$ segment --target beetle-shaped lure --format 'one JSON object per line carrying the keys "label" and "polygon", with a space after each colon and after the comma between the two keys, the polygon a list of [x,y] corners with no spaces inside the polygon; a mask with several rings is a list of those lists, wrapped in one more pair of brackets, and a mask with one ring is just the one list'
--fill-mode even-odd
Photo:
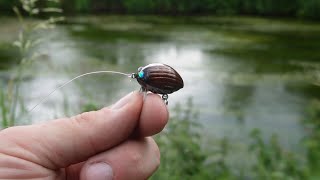
{"label": "beetle-shaped lure", "polygon": [[141,86],[141,91],[146,92],[146,91],[150,91],[157,94],[162,94],[162,99],[166,102],[164,103],[168,104],[168,94],[170,94],[184,87],[184,83],[183,80],[179,74],[173,68],[166,64],[154,63],[143,67],[139,67],[137,73],[133,73],[131,74],[131,78],[137,79],[138,82]]}

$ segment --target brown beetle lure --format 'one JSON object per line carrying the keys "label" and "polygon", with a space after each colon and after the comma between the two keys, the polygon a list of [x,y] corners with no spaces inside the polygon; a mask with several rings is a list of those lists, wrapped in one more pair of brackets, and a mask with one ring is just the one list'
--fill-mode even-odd
{"label": "brown beetle lure", "polygon": [[142,67],[139,68],[137,73],[132,73],[131,78],[137,79],[138,83],[141,85],[141,91],[146,92],[146,91],[150,91],[157,94],[162,94],[162,99],[166,102],[164,103],[168,104],[168,94],[170,94],[184,87],[184,83],[183,80],[179,74],[173,68],[166,64],[154,63],[155,64],[150,64],[146,66]]}

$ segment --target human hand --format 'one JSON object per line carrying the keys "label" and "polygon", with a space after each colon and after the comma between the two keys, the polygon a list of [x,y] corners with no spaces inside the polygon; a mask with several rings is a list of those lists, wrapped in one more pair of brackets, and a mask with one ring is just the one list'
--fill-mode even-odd
{"label": "human hand", "polygon": [[166,107],[159,96],[154,94],[148,94],[144,102],[142,95],[137,91],[126,96],[109,108],[105,108],[98,111],[88,112],[69,118],[59,119],[42,124],[13,127],[0,131],[0,179],[45,179],[49,180],[58,179],[73,179],[90,180],[111,179],[115,180],[128,179],[147,179],[157,168],[160,162],[160,155],[158,147],[154,141],[150,136],[160,132],[164,127],[168,119],[168,112]]}

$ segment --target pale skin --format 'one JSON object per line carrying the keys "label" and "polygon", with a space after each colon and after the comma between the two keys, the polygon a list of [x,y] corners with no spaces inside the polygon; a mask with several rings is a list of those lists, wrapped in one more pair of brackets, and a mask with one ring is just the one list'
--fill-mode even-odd
{"label": "pale skin", "polygon": [[[13,127],[0,131],[0,179],[22,179],[67,180],[112,179],[116,180],[137,179],[146,179],[154,173],[160,164],[160,155],[158,147],[154,140],[150,136],[157,134],[165,127],[168,119],[168,114],[167,107],[159,96],[155,94],[148,94],[144,101],[141,93],[135,92],[126,96],[110,107],[96,111],[84,113],[70,118],[57,119],[41,124],[26,126]],[[98,177],[102,173],[97,171],[103,166],[108,164],[110,174],[104,178]]]}

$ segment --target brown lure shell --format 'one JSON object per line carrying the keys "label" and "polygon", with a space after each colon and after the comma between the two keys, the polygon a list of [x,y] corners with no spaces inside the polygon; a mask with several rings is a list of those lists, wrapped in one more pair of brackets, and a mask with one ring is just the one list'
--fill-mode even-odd
{"label": "brown lure shell", "polygon": [[154,93],[161,94],[170,94],[184,87],[184,83],[183,80],[179,74],[173,68],[168,65],[155,63],[156,64],[150,64],[144,67],[140,67],[138,71],[138,74],[136,74],[136,78],[138,82],[142,87],[143,90],[150,91]]}

